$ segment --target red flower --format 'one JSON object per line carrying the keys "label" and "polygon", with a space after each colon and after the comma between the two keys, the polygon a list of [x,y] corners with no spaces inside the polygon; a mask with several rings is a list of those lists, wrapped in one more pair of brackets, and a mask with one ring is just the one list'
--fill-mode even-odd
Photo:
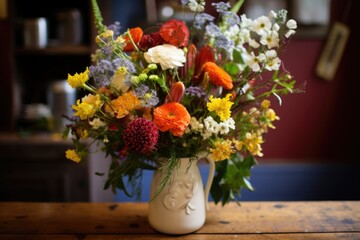
{"label": "red flower", "polygon": [[190,115],[186,109],[183,105],[177,102],[171,102],[158,107],[154,109],[154,123],[158,128],[161,132],[169,131],[175,136],[182,136],[186,128],[189,124],[190,120]]}
{"label": "red flower", "polygon": [[[131,28],[130,30],[130,34],[132,39],[135,44],[138,44],[141,40],[143,36],[143,32],[141,28],[139,27],[135,27],[137,28]],[[123,51],[132,51],[134,50],[134,46],[132,42],[130,40],[129,36],[126,34],[124,37],[125,40],[127,44],[126,45],[123,49]]]}
{"label": "red flower", "polygon": [[143,118],[136,118],[127,125],[127,128],[123,132],[123,139],[126,146],[127,151],[135,153],[145,154],[146,155],[150,153],[150,152],[154,150],[158,140],[159,134],[157,129],[153,122],[150,121]]}
{"label": "red flower", "polygon": [[215,62],[215,56],[214,51],[211,46],[206,45],[201,48],[196,56],[195,67],[195,73],[197,76],[200,72],[203,65],[207,62]]}
{"label": "red flower", "polygon": [[172,19],[168,21],[161,26],[160,31],[159,31],[161,36],[166,42],[171,44],[177,47],[186,47],[188,44],[190,34],[187,26],[185,22],[184,21]]}
{"label": "red flower", "polygon": [[139,43],[139,47],[144,51],[145,51],[148,49],[162,44],[163,42],[164,41],[159,32],[154,32],[156,33],[152,33],[144,35]]}

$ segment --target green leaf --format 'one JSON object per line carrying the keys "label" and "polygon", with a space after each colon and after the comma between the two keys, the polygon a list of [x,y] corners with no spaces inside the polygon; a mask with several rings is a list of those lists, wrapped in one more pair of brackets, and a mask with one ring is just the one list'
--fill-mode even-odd
{"label": "green leaf", "polygon": [[236,50],[234,50],[233,53],[233,60],[234,62],[243,64],[244,62],[244,61],[240,52]]}
{"label": "green leaf", "polygon": [[249,180],[251,174],[251,170],[253,166],[257,163],[254,157],[250,155],[245,157],[240,154],[236,155],[228,161],[224,161],[217,164],[216,169],[216,174],[214,178],[213,184],[211,188],[211,196],[213,197],[215,204],[221,201],[222,205],[226,204],[230,201],[234,200],[238,201],[242,189],[245,188],[252,191],[254,190]]}
{"label": "green leaf", "polygon": [[235,13],[239,13],[238,12],[243,4],[245,0],[240,0],[231,8],[231,12]]}
{"label": "green leaf", "polygon": [[230,74],[231,75],[235,75],[239,73],[240,71],[239,67],[234,63],[229,63],[224,65],[224,70]]}
{"label": "green leaf", "polygon": [[243,178],[245,188],[246,188],[251,191],[254,191],[254,189],[252,185],[248,179],[247,178]]}
{"label": "green leaf", "polygon": [[224,192],[222,200],[222,206],[226,205],[231,199],[230,196],[230,190],[228,190]]}

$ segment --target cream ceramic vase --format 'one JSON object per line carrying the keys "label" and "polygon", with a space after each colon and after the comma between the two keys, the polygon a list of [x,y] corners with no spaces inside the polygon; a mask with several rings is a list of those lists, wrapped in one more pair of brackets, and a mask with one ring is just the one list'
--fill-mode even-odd
{"label": "cream ceramic vase", "polygon": [[[210,165],[210,168],[206,185],[204,190],[198,166],[197,164],[198,160],[192,160],[190,165],[189,165],[190,158],[180,158],[180,166],[174,172],[169,182],[159,194],[149,202],[149,208],[148,219],[151,226],[157,231],[168,234],[185,234],[193,232],[199,229],[204,225],[206,218],[206,212],[208,209],[208,197],[215,169],[215,163],[212,161],[207,159]],[[151,197],[152,199],[164,176],[165,169],[159,169],[155,171],[152,182],[151,191]]]}

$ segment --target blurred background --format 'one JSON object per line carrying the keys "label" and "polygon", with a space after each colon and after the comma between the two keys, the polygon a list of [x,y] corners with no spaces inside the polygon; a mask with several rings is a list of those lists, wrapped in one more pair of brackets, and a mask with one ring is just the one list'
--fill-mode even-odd
{"label": "blurred background", "polygon": [[[90,0],[43,1],[39,0],[0,0],[0,160],[0,201],[126,201],[135,200],[103,190],[104,179],[94,173],[107,170],[107,160],[101,153],[91,154],[86,164],[76,164],[65,159],[64,154],[70,143],[60,138],[59,134],[65,123],[62,114],[71,111],[69,107],[79,93],[68,88],[65,82],[68,73],[77,72],[91,64],[90,54],[95,50],[93,20]],[[353,0],[246,0],[241,12],[253,17],[265,14],[271,10],[286,8],[292,18],[298,22],[298,30],[282,56],[286,68],[305,89],[304,93],[285,96],[281,106],[274,101],[272,106],[281,120],[276,122],[276,130],[270,130],[263,145],[264,157],[258,159],[259,163],[253,170],[252,182],[256,192],[243,191],[242,201],[260,200],[360,200],[359,167],[360,158],[357,152],[359,133],[357,113],[359,109],[357,73],[354,59],[357,59],[359,38],[355,32],[355,10]],[[139,26],[145,28],[173,17],[193,17],[177,7],[175,0],[98,0],[106,25],[119,21],[123,31],[131,27]],[[146,172],[144,178],[144,191],[142,201],[148,200],[149,183],[153,172]],[[201,170],[205,180],[208,166],[202,164]]]}

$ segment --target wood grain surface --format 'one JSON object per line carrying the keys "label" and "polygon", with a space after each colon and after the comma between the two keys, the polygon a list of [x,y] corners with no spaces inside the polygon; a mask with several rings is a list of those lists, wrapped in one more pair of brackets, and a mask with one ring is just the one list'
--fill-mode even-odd
{"label": "wood grain surface", "polygon": [[[212,204],[208,213],[206,223],[201,229],[194,233],[180,237],[184,239],[281,239],[360,239],[360,201],[314,201],[312,202],[245,202],[238,206],[234,202],[224,207]],[[147,221],[148,203],[47,203],[1,202],[0,207],[0,239],[130,239],[167,239],[178,238],[178,236],[165,235],[158,233],[150,227]]]}

